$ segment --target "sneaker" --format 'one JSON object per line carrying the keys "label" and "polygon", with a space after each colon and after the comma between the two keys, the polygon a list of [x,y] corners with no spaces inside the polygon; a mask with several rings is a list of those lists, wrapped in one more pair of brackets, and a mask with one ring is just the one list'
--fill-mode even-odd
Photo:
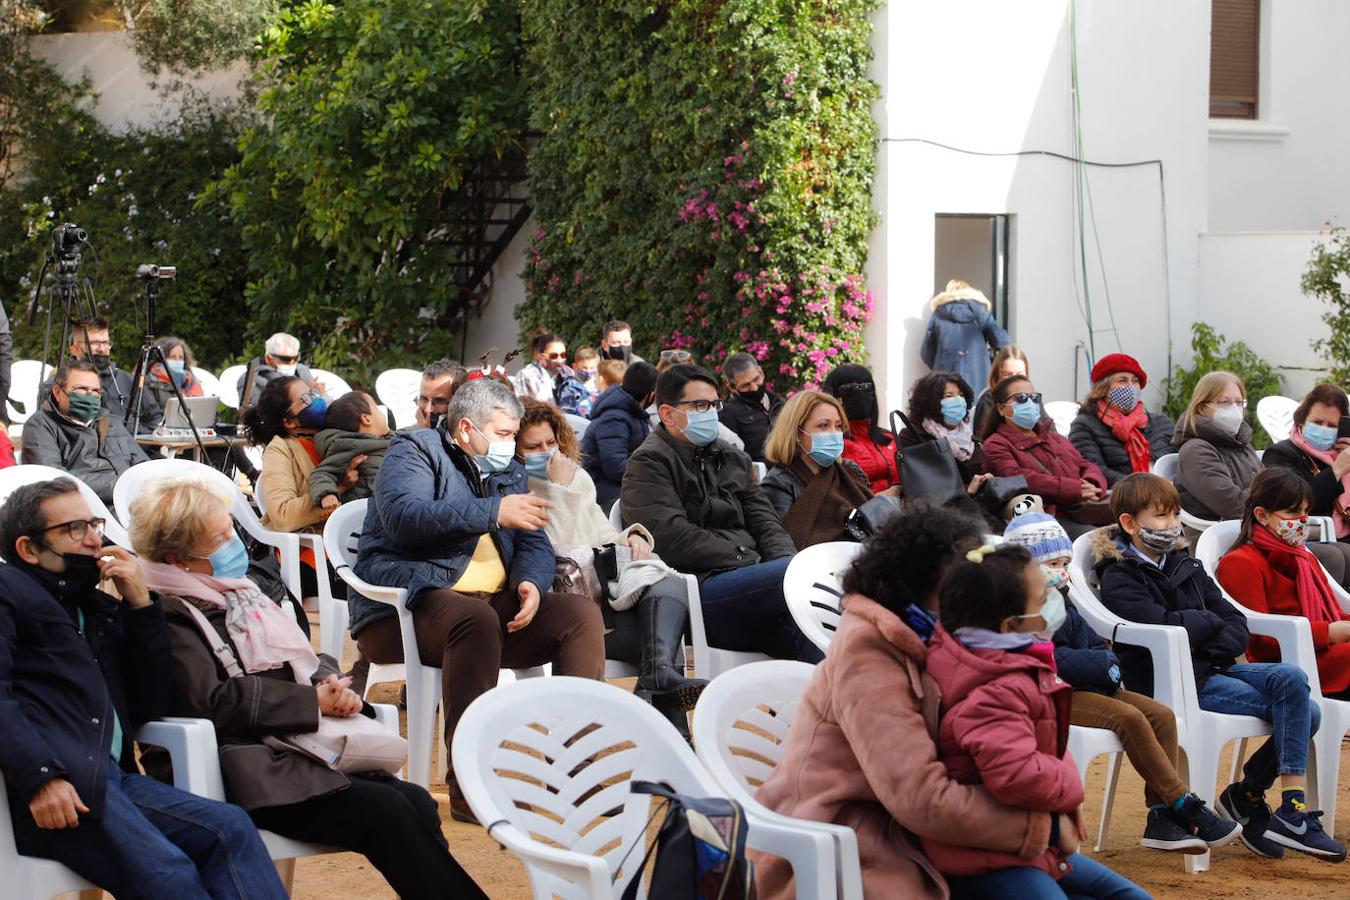
{"label": "sneaker", "polygon": [[1284,846],[1266,837],[1266,829],[1272,813],[1262,797],[1251,797],[1242,782],[1235,782],[1227,787],[1222,793],[1216,808],[1218,815],[1241,824],[1241,840],[1252,852],[1265,857],[1279,859],[1284,856]]}
{"label": "sneaker", "polygon": [[1194,854],[1205,853],[1208,849],[1206,842],[1191,833],[1163,809],[1151,808],[1148,813],[1145,832],[1141,841],[1142,846],[1149,849]]}
{"label": "sneaker", "polygon": [[1302,803],[1292,806],[1283,805],[1270,815],[1264,837],[1277,844],[1333,862],[1344,862],[1347,856],[1347,848],[1326,834],[1319,821],[1323,811],[1309,811]]}
{"label": "sneaker", "polygon": [[1213,849],[1227,845],[1240,837],[1241,827],[1239,823],[1222,818],[1211,809],[1194,793],[1189,793],[1183,798],[1181,808],[1169,810],[1171,817],[1186,830],[1205,842],[1208,848]]}

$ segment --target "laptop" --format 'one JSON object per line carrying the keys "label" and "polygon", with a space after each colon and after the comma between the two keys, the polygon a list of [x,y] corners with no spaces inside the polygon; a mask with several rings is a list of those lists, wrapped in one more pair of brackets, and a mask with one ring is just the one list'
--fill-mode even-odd
{"label": "laptop", "polygon": [[193,423],[199,430],[214,427],[219,401],[219,396],[185,397],[181,404],[177,396],[171,396],[167,399],[164,409],[164,419],[161,427],[165,429],[189,429]]}

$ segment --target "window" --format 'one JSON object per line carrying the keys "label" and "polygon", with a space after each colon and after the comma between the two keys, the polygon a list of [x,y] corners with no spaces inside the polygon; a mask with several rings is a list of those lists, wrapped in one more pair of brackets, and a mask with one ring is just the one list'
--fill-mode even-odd
{"label": "window", "polygon": [[992,304],[995,318],[1005,329],[1009,329],[1009,271],[1010,217],[1005,214],[936,214],[935,221],[934,294],[941,292],[950,278],[961,279],[985,294]]}
{"label": "window", "polygon": [[1260,0],[1212,0],[1210,80],[1210,118],[1256,119],[1258,115]]}

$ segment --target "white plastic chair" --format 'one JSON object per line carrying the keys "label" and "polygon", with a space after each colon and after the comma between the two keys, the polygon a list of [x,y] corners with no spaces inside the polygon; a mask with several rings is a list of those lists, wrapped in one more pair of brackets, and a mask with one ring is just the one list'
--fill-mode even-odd
{"label": "white plastic chair", "polygon": [[[1168,453],[1155,460],[1152,467],[1152,473],[1174,483],[1179,471],[1179,453]],[[1182,509],[1180,513],[1180,518],[1183,525],[1198,531],[1203,532],[1215,524],[1216,520],[1208,520],[1200,518]]]}
{"label": "white plastic chair", "polygon": [[352,390],[348,383],[341,377],[329,371],[311,367],[310,371],[313,377],[320,385],[324,394],[329,401],[335,400],[348,393]]}
{"label": "white plastic chair", "polygon": [[581,440],[590,424],[590,420],[578,415],[570,413],[564,413],[564,418],[572,429],[577,439]]}
{"label": "white plastic chair", "polygon": [[43,465],[25,464],[0,469],[0,504],[4,503],[13,491],[22,486],[60,478],[68,478],[76,482],[81,494],[88,503],[94,516],[105,518],[105,537],[119,546],[129,550],[133,549],[129,535],[116,516],[109,511],[101,499],[85,482],[63,470]]}
{"label": "white plastic chair", "polygon": [[215,375],[207,370],[195,366],[190,369],[195,379],[201,384],[203,391],[203,396],[220,396],[220,381]]}
{"label": "white plastic chair", "polygon": [[44,365],[40,360],[15,360],[11,366],[9,396],[24,404],[25,410],[21,412],[5,398],[9,421],[19,426],[38,411],[38,394],[41,384],[55,372],[52,366]]}
{"label": "white plastic chair", "polygon": [[789,564],[784,577],[784,594],[788,608],[797,626],[822,652],[826,652],[837,628],[842,611],[842,576],[861,551],[862,545],[855,542],[826,542],[809,547],[799,552]]}
{"label": "white plastic chair", "polygon": [[[1149,649],[1152,658],[1154,686],[1153,698],[1173,710],[1176,717],[1179,746],[1183,752],[1182,775],[1194,793],[1211,806],[1216,798],[1219,758],[1224,747],[1231,741],[1271,734],[1269,723],[1254,717],[1216,713],[1200,710],[1187,633],[1181,626],[1136,623],[1122,618],[1105,607],[1099,597],[1093,568],[1092,539],[1096,532],[1089,532],[1076,539],[1070,567],[1070,592],[1078,611],[1098,635],[1110,641]],[[1209,864],[1209,853],[1194,855],[1187,854],[1184,862],[1187,873],[1206,870]]]}
{"label": "white plastic chair", "polygon": [[1086,786],[1087,772],[1093,760],[1102,755],[1109,755],[1105,789],[1094,850],[1100,852],[1105,845],[1124,754],[1123,744],[1115,733],[1107,729],[1071,725],[1066,748],[1074,759],[1082,782]]}
{"label": "white plastic chair", "polygon": [[1256,415],[1259,423],[1274,443],[1289,439],[1293,426],[1293,414],[1300,402],[1280,395],[1271,395],[1260,399],[1257,404]]}
{"label": "white plastic chair", "polygon": [[1078,414],[1081,405],[1074,401],[1053,401],[1044,404],[1044,413],[1052,419],[1058,433],[1067,437],[1069,433],[1071,424]]}
{"label": "white plastic chair", "polygon": [[[663,782],[682,793],[704,797],[720,795],[719,787],[666,719],[652,707],[615,686],[580,678],[556,677],[533,682],[502,685],[477,698],[466,711],[452,742],[452,757],[459,786],[480,822],[488,823],[488,834],[523,860],[535,898],[617,898],[642,868],[643,844],[654,798],[629,792],[630,780]],[[808,872],[815,860],[831,850],[831,837],[818,831],[786,827],[746,810],[749,846],[787,859],[796,871]],[[609,817],[606,812],[621,807],[621,814]]]}
{"label": "white plastic chair", "polygon": [[239,394],[238,379],[247,371],[247,365],[240,364],[227,367],[220,373],[218,381],[218,391],[221,402],[229,408],[238,409],[241,401]]}
{"label": "white plastic chair", "polygon": [[384,371],[376,378],[374,386],[377,399],[393,412],[396,428],[401,429],[416,425],[417,399],[422,374],[417,370],[406,368],[395,368]]}
{"label": "white plastic chair", "polygon": [[[1323,722],[1312,740],[1313,754],[1308,790],[1315,796],[1324,814],[1323,825],[1329,835],[1334,833],[1342,738],[1350,731],[1350,702],[1327,698],[1321,691],[1317,660],[1308,620],[1303,617],[1262,613],[1249,609],[1231,597],[1218,581],[1217,570],[1220,559],[1232,546],[1240,531],[1241,521],[1233,520],[1219,523],[1202,535],[1196,546],[1196,557],[1230,603],[1244,614],[1251,634],[1273,638],[1278,642],[1281,662],[1300,667],[1307,675],[1311,697],[1320,706]],[[1235,774],[1245,754],[1245,740],[1234,755],[1233,764]],[[1328,583],[1335,585],[1334,580],[1327,576]]]}
{"label": "white plastic chair", "polygon": [[760,818],[803,830],[816,830],[831,837],[831,854],[816,861],[818,865],[807,871],[793,870],[798,897],[862,900],[863,892],[856,834],[847,826],[790,818],[764,807],[753,795],[779,765],[794,713],[816,667],[797,661],[773,660],[741,666],[712,681],[701,695],[694,713],[693,735],[698,757],[726,795]]}
{"label": "white plastic chair", "polygon": [[20,855],[17,851],[9,809],[5,780],[0,777],[0,874],[0,900],[43,900],[67,893],[79,892],[81,900],[98,900],[102,895],[102,891],[61,864],[50,860]]}

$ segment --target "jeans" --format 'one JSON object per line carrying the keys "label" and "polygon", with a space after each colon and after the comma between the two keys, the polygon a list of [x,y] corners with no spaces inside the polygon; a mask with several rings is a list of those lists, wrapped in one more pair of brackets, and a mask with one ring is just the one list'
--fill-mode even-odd
{"label": "jeans", "polygon": [[1320,709],[1310,698],[1306,673],[1296,666],[1272,663],[1235,664],[1223,672],[1210,675],[1198,693],[1199,706],[1206,711],[1253,716],[1271,722],[1273,736],[1248,759],[1244,767],[1244,779],[1254,788],[1265,790],[1273,785],[1278,775],[1304,776],[1307,770],[1309,741],[1320,725]]}
{"label": "jeans", "polygon": [[22,854],[55,860],[118,898],[209,898],[285,899],[287,895],[266,848],[248,814],[238,806],[201,798],[141,775],[121,772],[109,759],[103,814],[100,820],[82,816],[77,829],[38,829],[24,803],[11,801],[18,849]]}
{"label": "jeans", "polygon": [[777,559],[718,573],[705,578],[700,585],[702,608],[708,642],[713,647],[726,650],[763,652],[775,658],[794,659],[811,663],[819,662],[824,656],[797,627],[787,608],[783,590],[783,579],[791,557]]}
{"label": "jeans", "polygon": [[1099,900],[1148,900],[1149,894],[1106,866],[1079,853],[1074,853],[1066,858],[1072,870],[1057,882],[1043,870],[1029,866],[1000,869],[982,875],[949,879],[953,900],[1003,900],[1010,897],[1019,900],[1062,900],[1066,898],[1095,898]]}

